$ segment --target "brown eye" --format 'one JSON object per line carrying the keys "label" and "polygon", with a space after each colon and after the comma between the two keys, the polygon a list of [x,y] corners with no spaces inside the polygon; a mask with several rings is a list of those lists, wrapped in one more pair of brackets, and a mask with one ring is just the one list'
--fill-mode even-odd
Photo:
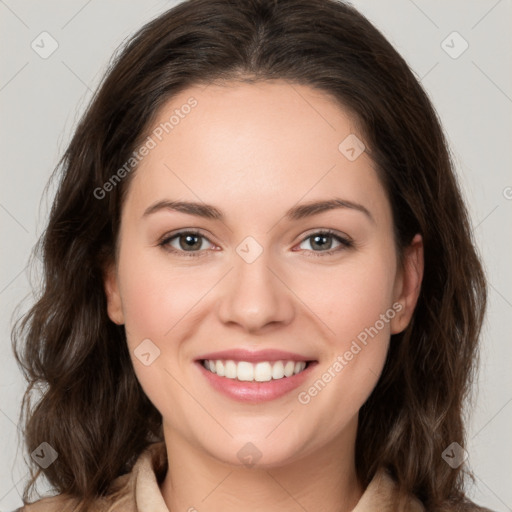
{"label": "brown eye", "polygon": [[211,244],[207,238],[199,232],[191,231],[183,231],[170,236],[166,237],[158,244],[168,251],[182,255],[189,256],[199,256],[203,254],[208,247],[208,242]]}
{"label": "brown eye", "polygon": [[201,249],[202,243],[201,236],[193,234],[180,234],[177,238],[180,248],[186,251],[191,251]]}
{"label": "brown eye", "polygon": [[[314,233],[308,236],[301,242],[300,248],[307,250],[310,252],[319,253],[314,256],[319,256],[327,254],[331,254],[353,246],[353,242],[330,231],[322,231],[320,232]],[[309,240],[310,249],[301,246]]]}

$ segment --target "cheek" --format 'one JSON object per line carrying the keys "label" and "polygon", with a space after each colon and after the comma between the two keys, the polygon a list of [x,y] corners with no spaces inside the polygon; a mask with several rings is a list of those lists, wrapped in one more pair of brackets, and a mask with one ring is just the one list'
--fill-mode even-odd
{"label": "cheek", "polygon": [[[290,286],[307,306],[326,327],[326,335],[335,349],[341,350],[362,332],[371,327],[392,307],[396,264],[394,252],[384,244],[379,250],[373,250],[363,254],[348,258],[335,265],[303,268],[293,274],[290,273]],[[389,335],[389,321],[383,327],[379,322],[378,326],[385,336]]]}
{"label": "cheek", "polygon": [[[325,421],[333,427],[333,432],[361,407],[375,387],[385,362],[390,340],[390,323],[401,307],[393,303],[393,291],[395,275],[395,253],[384,246],[382,249],[345,265],[334,267],[327,273],[317,273],[314,286],[303,286],[299,293],[329,329],[322,365],[319,369],[320,378],[311,388],[300,390],[304,393],[299,398],[299,403],[313,406],[322,415],[328,411]],[[333,403],[341,405],[334,412],[332,408]]]}
{"label": "cheek", "polygon": [[[179,344],[173,343],[174,327],[178,330],[192,315],[194,305],[200,297],[201,291],[191,285],[192,274],[171,268],[158,262],[153,251],[131,245],[126,241],[121,250],[118,269],[121,286],[121,292],[127,342],[132,362],[137,378],[145,393],[159,411],[168,417],[172,413],[175,420],[185,421],[183,414],[189,405],[179,385],[173,376],[177,374],[178,362],[181,356]],[[144,361],[143,353],[150,353],[149,357]]]}
{"label": "cheek", "polygon": [[166,339],[174,327],[185,317],[193,316],[193,308],[200,298],[208,291],[207,281],[198,279],[197,271],[182,268],[174,268],[163,258],[155,258],[153,252],[134,249],[130,251],[128,246],[125,253],[120,255],[119,275],[121,284],[121,292],[126,331],[130,345],[139,343],[143,339],[148,338],[162,341]]}
{"label": "cheek", "polygon": [[154,274],[150,269],[140,273],[136,268],[127,271],[124,276],[121,275],[123,285],[122,292],[123,309],[125,320],[125,326],[129,344],[133,346],[145,339],[157,339],[162,337],[164,326],[161,318],[167,316],[165,312],[170,310],[171,305],[163,301],[162,290],[165,284],[160,280],[156,282]]}

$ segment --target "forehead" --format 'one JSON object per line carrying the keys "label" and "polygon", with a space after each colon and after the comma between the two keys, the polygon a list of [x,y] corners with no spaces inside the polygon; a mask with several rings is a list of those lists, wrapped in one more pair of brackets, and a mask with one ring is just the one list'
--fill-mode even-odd
{"label": "forehead", "polygon": [[140,210],[149,202],[169,196],[249,209],[253,212],[280,205],[284,208],[300,201],[339,196],[379,207],[385,195],[370,158],[364,151],[355,160],[347,157],[346,148],[362,139],[355,119],[326,93],[306,86],[280,81],[214,85],[190,87],[172,98],[160,108],[148,133],[153,146],[138,166],[128,196],[137,202]]}

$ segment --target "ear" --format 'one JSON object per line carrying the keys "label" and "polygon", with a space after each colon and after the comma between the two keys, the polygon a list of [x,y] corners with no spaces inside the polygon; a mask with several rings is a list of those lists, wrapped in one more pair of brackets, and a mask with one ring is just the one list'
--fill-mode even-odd
{"label": "ear", "polygon": [[115,265],[111,263],[104,274],[104,285],[107,301],[107,312],[110,319],[118,325],[124,324],[124,318],[118,280],[117,271]]}
{"label": "ear", "polygon": [[411,243],[404,251],[403,264],[396,278],[394,290],[394,304],[399,303],[402,307],[391,321],[391,334],[396,334],[402,332],[408,325],[412,317],[420,292],[424,269],[424,256],[423,241],[420,234],[416,234]]}

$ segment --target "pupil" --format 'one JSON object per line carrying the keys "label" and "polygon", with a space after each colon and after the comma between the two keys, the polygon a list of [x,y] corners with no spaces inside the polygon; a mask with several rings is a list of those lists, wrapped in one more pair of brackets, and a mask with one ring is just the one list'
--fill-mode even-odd
{"label": "pupil", "polygon": [[182,235],[181,240],[185,239],[185,244],[187,245],[179,244],[186,250],[188,250],[196,248],[200,248],[201,244],[202,243],[198,242],[199,238],[197,235]]}
{"label": "pupil", "polygon": [[[330,238],[330,235],[318,235],[313,238],[313,246],[316,245],[320,247],[321,248],[327,248],[321,244],[326,244],[326,240]],[[322,241],[320,245],[319,246],[318,241],[320,240]],[[329,245],[328,243],[329,247],[326,247],[329,248],[330,248],[330,243]]]}

